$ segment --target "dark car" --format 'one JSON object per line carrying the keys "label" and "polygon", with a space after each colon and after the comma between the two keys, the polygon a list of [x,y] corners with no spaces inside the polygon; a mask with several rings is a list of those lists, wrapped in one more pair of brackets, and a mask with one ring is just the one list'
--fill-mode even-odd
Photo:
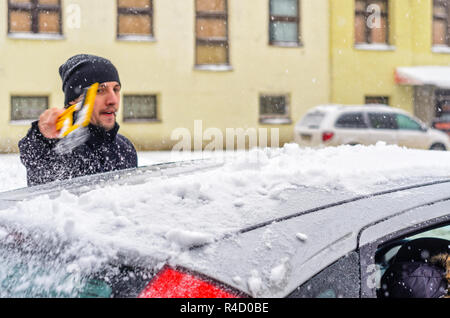
{"label": "dark car", "polygon": [[[0,194],[0,297],[265,297],[269,298],[290,297],[321,297],[370,298],[391,296],[382,288],[382,276],[395,262],[396,253],[404,246],[422,237],[450,240],[450,179],[433,177],[413,179],[389,185],[367,194],[358,194],[340,189],[298,186],[263,194],[271,197],[269,201],[253,200],[252,193],[243,193],[236,178],[236,201],[230,202],[229,209],[243,212],[214,211],[213,198],[207,195],[220,195],[221,180],[217,180],[217,188],[204,190],[195,187],[197,175],[218,169],[223,165],[206,161],[195,161],[182,163],[170,163],[75,179],[7,192]],[[145,189],[140,186],[165,181],[173,183],[165,191],[172,191],[180,211],[164,210],[164,203],[157,203],[158,195],[151,196],[152,202],[144,206]],[[101,201],[124,192],[125,186],[142,196],[124,196],[115,204]],[[120,222],[108,224],[108,232],[103,225],[109,218],[98,218],[107,212]],[[175,223],[180,227],[157,230],[151,228],[152,222],[164,225],[166,221],[171,228]],[[134,211],[135,220],[121,218],[125,209]],[[194,208],[199,207],[212,215],[210,220]],[[194,186],[182,188],[187,176]],[[82,223],[77,218],[91,221],[96,227],[90,228],[90,222]],[[178,179],[181,187],[172,190]],[[95,193],[97,201],[93,202],[90,193]],[[51,208],[51,213],[38,213]],[[167,215],[167,219],[160,220],[161,215]],[[119,238],[109,240],[109,235]]]}

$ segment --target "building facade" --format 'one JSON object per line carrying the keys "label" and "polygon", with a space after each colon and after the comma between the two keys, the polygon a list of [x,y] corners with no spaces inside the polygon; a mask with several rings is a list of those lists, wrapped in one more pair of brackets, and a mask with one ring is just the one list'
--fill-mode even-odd
{"label": "building facade", "polygon": [[[117,119],[123,133],[141,150],[169,150],[179,141],[173,133],[179,128],[187,129],[193,136],[200,122],[200,134],[209,128],[217,128],[225,137],[227,128],[258,131],[268,129],[268,146],[276,142],[270,139],[272,127],[278,129],[277,143],[281,144],[292,141],[294,123],[311,107],[329,102],[331,93],[330,46],[330,4],[336,9],[334,2],[326,0],[267,0],[261,1],[218,0],[3,0],[0,6],[0,86],[0,152],[17,152],[17,143],[26,133],[32,121],[47,107],[62,107],[64,99],[57,68],[70,56],[81,53],[96,54],[110,59],[118,68],[122,85],[122,100]],[[200,147],[204,147],[211,141],[203,137]],[[335,100],[341,100],[340,95],[335,95]]]}
{"label": "building facade", "polygon": [[330,23],[331,43],[331,78],[332,86],[331,99],[332,103],[354,104],[383,103],[404,109],[414,114],[429,124],[438,116],[442,115],[443,106],[446,102],[450,107],[450,95],[448,81],[450,77],[450,69],[446,66],[450,65],[450,0],[330,0],[331,19]]}

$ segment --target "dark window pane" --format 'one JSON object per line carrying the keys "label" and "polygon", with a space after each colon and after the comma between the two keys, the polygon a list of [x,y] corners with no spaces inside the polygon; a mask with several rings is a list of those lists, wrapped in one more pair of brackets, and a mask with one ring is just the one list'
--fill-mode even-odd
{"label": "dark window pane", "polygon": [[153,120],[157,119],[157,99],[155,95],[144,95],[140,96],[124,96],[124,112],[123,110],[124,121],[131,120]]}
{"label": "dark window pane", "polygon": [[396,129],[398,128],[395,114],[385,113],[369,113],[369,121],[370,123],[372,128],[379,129]]}
{"label": "dark window pane", "polygon": [[285,115],[287,112],[286,101],[286,97],[284,96],[261,96],[260,101],[260,115]]}
{"label": "dark window pane", "polygon": [[335,124],[335,127],[342,128],[367,128],[367,126],[364,119],[363,113],[347,113],[349,114],[344,114],[339,117]]}
{"label": "dark window pane", "polygon": [[389,105],[389,97],[385,96],[366,96],[365,99],[365,104],[376,104]]}

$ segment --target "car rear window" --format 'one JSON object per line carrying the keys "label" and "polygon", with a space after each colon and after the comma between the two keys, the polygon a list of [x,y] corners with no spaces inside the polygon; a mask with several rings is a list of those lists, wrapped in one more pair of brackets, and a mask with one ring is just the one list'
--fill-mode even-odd
{"label": "car rear window", "polygon": [[398,126],[395,114],[391,113],[370,113],[368,114],[371,127],[372,127],[376,129],[396,129],[399,127]]}
{"label": "car rear window", "polygon": [[321,112],[311,112],[313,113],[309,113],[304,116],[299,125],[303,127],[314,128],[319,128],[325,116],[325,113]]}
{"label": "car rear window", "polygon": [[357,112],[353,113],[346,113],[341,115],[337,120],[335,124],[335,127],[340,128],[367,128],[367,125],[364,119],[363,113],[361,112]]}

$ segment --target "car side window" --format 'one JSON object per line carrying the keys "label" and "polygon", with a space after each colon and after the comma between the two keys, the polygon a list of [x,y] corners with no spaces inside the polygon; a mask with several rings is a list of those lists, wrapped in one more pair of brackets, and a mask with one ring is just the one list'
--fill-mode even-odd
{"label": "car side window", "polygon": [[376,289],[376,294],[378,298],[402,297],[417,297],[421,298],[436,297],[445,295],[450,281],[447,281],[450,277],[446,277],[446,271],[450,271],[449,264],[445,264],[450,248],[450,225],[446,224],[416,234],[395,239],[384,243],[377,248],[375,255],[375,271],[371,273]]}
{"label": "car side window", "polygon": [[323,270],[305,283],[300,286],[287,297],[291,298],[358,298],[359,296],[360,281],[359,268],[359,254],[355,251],[343,257]]}
{"label": "car side window", "polygon": [[364,119],[363,113],[361,112],[357,112],[353,113],[346,113],[341,115],[337,120],[335,124],[335,127],[340,128],[367,128],[367,125]]}
{"label": "car side window", "polygon": [[401,114],[397,114],[396,116],[398,127],[399,129],[406,130],[422,130],[422,128],[420,124],[408,116]]}
{"label": "car side window", "polygon": [[372,128],[377,129],[396,129],[398,128],[397,121],[395,115],[396,114],[388,113],[369,113],[368,115],[370,124]]}

